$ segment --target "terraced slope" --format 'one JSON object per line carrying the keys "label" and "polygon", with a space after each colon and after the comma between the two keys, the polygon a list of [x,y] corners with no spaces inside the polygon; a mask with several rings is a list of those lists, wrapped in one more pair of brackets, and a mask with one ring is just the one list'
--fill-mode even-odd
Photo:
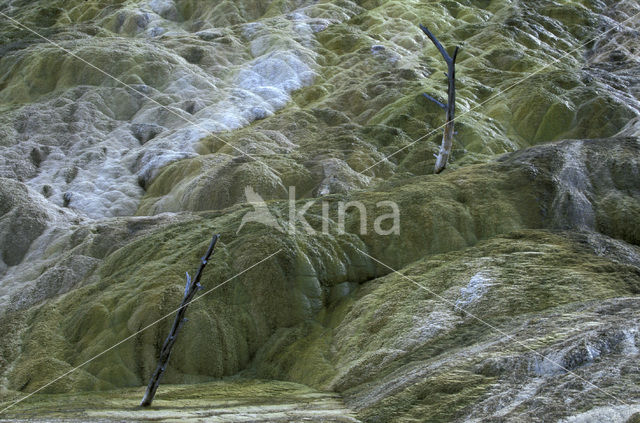
{"label": "terraced slope", "polygon": [[[238,418],[254,412],[262,418],[381,421],[541,421],[545,419],[625,421],[640,410],[637,367],[640,278],[640,143],[637,39],[640,7],[632,1],[272,1],[5,1],[0,3],[0,237],[0,390],[4,404],[44,388],[0,418],[65,419],[157,419]],[[189,320],[173,353],[155,409],[147,414],[130,408],[152,371],[171,318],[135,334],[175,309],[182,293],[184,272],[193,270],[213,231],[223,236],[201,283],[210,291],[189,308]],[[444,115],[420,93],[445,98],[444,63],[416,24],[428,24],[446,46],[460,45],[457,132],[450,169],[439,175],[431,175]],[[272,225],[248,221],[257,194],[273,217]],[[388,230],[391,220],[376,220],[392,210],[388,202],[398,205],[400,233]],[[137,335],[52,384],[47,383],[133,334]],[[291,227],[292,206],[307,213]],[[340,213],[349,201],[363,205]],[[237,396],[243,403],[220,404]]]}

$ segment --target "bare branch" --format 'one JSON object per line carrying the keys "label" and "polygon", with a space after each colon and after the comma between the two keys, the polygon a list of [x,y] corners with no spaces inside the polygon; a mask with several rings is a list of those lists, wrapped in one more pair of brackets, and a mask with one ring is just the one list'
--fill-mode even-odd
{"label": "bare branch", "polygon": [[448,66],[448,70],[445,74],[448,80],[448,95],[447,104],[442,103],[427,94],[423,94],[425,97],[434,102],[446,111],[446,120],[442,143],[440,148],[439,153],[436,157],[436,161],[434,173],[439,173],[445,169],[452,148],[454,131],[455,103],[455,62],[459,51],[459,47],[455,48],[453,56],[449,56],[445,49],[435,36],[425,26],[420,25],[421,29],[429,38],[440,52]]}
{"label": "bare branch", "polygon": [[445,110],[447,109],[447,105],[445,104],[444,104],[433,97],[425,93],[423,93],[423,96],[430,100],[440,107]]}
{"label": "bare branch", "polygon": [[453,61],[452,60],[452,59],[438,40],[429,30],[429,29],[421,24],[420,25],[421,30],[429,37],[429,38],[440,52],[444,59],[447,64],[448,64]]}
{"label": "bare branch", "polygon": [[219,234],[214,234],[208,249],[204,256],[201,259],[201,263],[193,281],[187,271],[186,276],[186,283],[184,295],[168,337],[165,340],[160,352],[159,363],[149,382],[147,389],[140,405],[144,407],[151,405],[162,376],[167,366],[171,353],[172,348],[177,338],[177,334],[188,319],[184,317],[187,307],[194,298],[196,294],[202,287],[199,282],[201,278],[203,271],[210,257],[219,238]]}

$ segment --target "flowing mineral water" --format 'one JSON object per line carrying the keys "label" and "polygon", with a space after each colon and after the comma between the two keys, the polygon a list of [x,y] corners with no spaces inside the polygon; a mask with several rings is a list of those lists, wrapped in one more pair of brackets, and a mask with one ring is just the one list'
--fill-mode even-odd
{"label": "flowing mineral water", "polygon": [[[162,16],[170,17],[175,5],[169,0],[154,0],[138,11],[148,18],[143,19],[148,31],[136,35],[148,41],[134,44],[143,51],[141,56],[155,56],[156,61],[174,63],[166,80],[154,85],[130,84],[134,91],[104,77],[106,87],[85,85],[66,90],[56,98],[45,96],[37,102],[7,113],[3,118],[14,122],[12,136],[17,142],[1,151],[4,161],[0,166],[0,175],[21,179],[55,205],[71,207],[81,214],[95,219],[135,214],[138,202],[144,192],[140,185],[147,185],[162,167],[171,162],[196,155],[195,147],[200,140],[212,133],[236,129],[270,115],[287,104],[291,92],[312,83],[314,76],[313,32],[325,28],[329,21],[325,19],[310,19],[303,10],[311,2],[305,2],[293,13],[243,25],[242,34],[249,42],[249,58],[236,65],[230,65],[226,75],[219,76],[218,68],[202,65],[197,67],[149,38],[162,32],[164,27],[174,25]],[[19,176],[20,158],[35,156],[37,169]],[[81,48],[90,48],[90,41],[82,40],[80,49],[64,44],[91,63],[92,56],[80,53]],[[134,66],[124,74],[113,75],[122,80],[140,79]],[[43,46],[43,51],[50,55],[65,55],[52,46]],[[205,47],[207,54],[218,55],[216,44]],[[216,34],[200,33],[200,38],[216,37]],[[179,36],[193,36],[176,27]],[[221,62],[233,59],[222,57]],[[67,57],[68,61],[79,60]]]}
{"label": "flowing mineral water", "polygon": [[562,152],[564,161],[563,166],[557,177],[556,196],[552,205],[554,217],[557,225],[563,229],[575,228],[589,230],[594,228],[595,222],[595,213],[591,203],[588,198],[592,189],[586,169],[583,155],[581,142],[576,142],[568,145]]}
{"label": "flowing mineral water", "polygon": [[[210,2],[168,0],[135,0],[108,7],[87,25],[99,32],[89,36],[62,16],[52,28],[40,24],[47,2],[11,2],[0,10],[46,29],[53,38],[164,105],[168,110],[79,63],[53,46],[1,29],[24,47],[0,47],[0,174],[30,185],[29,202],[19,203],[14,191],[4,190],[16,206],[4,216],[1,244],[13,246],[22,232],[30,232],[25,254],[0,263],[0,308],[28,307],[24,330],[1,345],[6,367],[2,389],[31,391],[157,317],[167,303],[165,294],[181,288],[182,259],[209,224],[229,233],[237,230],[244,206],[204,216],[172,197],[184,196],[186,189],[157,180],[149,194],[171,188],[160,211],[184,211],[145,217],[110,218],[140,212],[139,198],[166,163],[203,152],[214,153],[172,165],[170,171],[187,172],[204,162],[197,176],[238,191],[245,187],[246,173],[225,186],[214,171],[242,154],[219,142],[198,144],[208,132],[239,128],[273,113],[271,118],[229,135],[237,146],[262,157],[272,153],[270,142],[253,141],[263,131],[276,132],[291,145],[273,155],[282,168],[300,166],[291,179],[308,181],[308,195],[334,194],[367,186],[371,189],[344,194],[346,199],[392,199],[402,204],[404,232],[395,242],[375,236],[288,238],[276,231],[266,239],[290,246],[278,262],[205,299],[191,329],[211,337],[185,337],[185,350],[193,369],[174,368],[187,382],[254,369],[266,378],[285,379],[341,391],[349,407],[370,418],[477,421],[561,419],[573,413],[581,421],[625,421],[637,409],[637,283],[632,268],[640,263],[637,246],[637,172],[636,143],[615,138],[532,147],[525,165],[484,163],[499,154],[533,145],[524,133],[536,133],[540,115],[548,113],[547,140],[567,138],[566,132],[594,124],[572,138],[608,138],[598,119],[627,120],[638,96],[631,43],[625,44],[625,63],[613,66],[610,58],[621,39],[598,45],[595,62],[582,49],[469,114],[471,108],[603,30],[614,27],[637,8],[637,1],[608,2],[623,15],[609,22],[598,2],[485,2],[310,2],[219,2],[230,8],[213,16]],[[363,176],[359,164],[377,162],[443,122],[440,109],[420,103],[422,89],[443,99],[439,62],[412,28],[421,19],[434,24],[450,44],[463,41],[458,150],[454,153],[458,169],[437,178],[424,174],[425,159],[438,144],[425,139]],[[150,330],[140,342],[125,344],[67,378],[55,392],[144,384],[144,363],[152,362],[155,336]],[[338,402],[310,404],[307,397],[276,407],[261,397],[259,406],[230,407],[237,418],[256,412],[290,413],[296,409],[317,418],[335,418],[350,412]],[[352,243],[424,284],[501,330],[497,332],[398,277],[379,278],[353,250]],[[260,260],[269,242],[257,242],[253,231],[244,228],[229,244],[220,271]],[[593,211],[611,220],[612,229],[630,227],[622,239],[609,239],[599,232],[557,234],[539,229],[553,227],[592,229]],[[220,410],[187,399],[187,408],[161,410],[156,417],[203,418]],[[73,410],[99,407],[110,391],[51,398],[53,410],[66,419],[58,398],[91,398]],[[119,400],[91,413],[94,418],[136,419]],[[15,231],[12,215],[40,216],[45,230]],[[543,358],[536,352],[570,369],[605,391],[601,392]],[[636,44],[635,22],[614,30]],[[601,200],[610,191],[625,199],[605,210]],[[237,398],[223,384],[202,394]],[[556,181],[534,166],[547,159]],[[607,392],[635,404],[620,409]],[[594,163],[602,163],[613,179],[601,178]],[[291,90],[311,84],[312,88],[299,93],[293,106]],[[4,318],[3,334],[13,334],[14,322]],[[305,253],[313,263],[303,268],[296,259]],[[317,111],[333,111],[325,126]],[[567,119],[546,111],[560,105]],[[304,311],[299,320],[289,318],[294,307]],[[279,398],[291,391],[267,388]],[[78,9],[97,4],[75,0]],[[317,302],[323,320],[313,321]],[[638,128],[632,119],[625,134]],[[537,222],[537,205],[546,221]]]}
{"label": "flowing mineral water", "polygon": [[[126,87],[46,42],[7,56],[3,62],[9,75],[12,66],[27,66],[31,61],[46,68],[48,74],[58,79],[51,84],[32,87],[28,80],[21,80],[3,91],[0,100],[13,106],[0,108],[0,136],[5,139],[0,148],[0,176],[23,181],[30,188],[29,197],[47,213],[49,228],[33,244],[30,252],[20,265],[9,267],[0,259],[0,304],[7,305],[16,290],[31,292],[48,283],[61,293],[77,282],[79,274],[54,274],[55,269],[38,276],[59,254],[43,259],[44,250],[55,238],[67,231],[73,218],[88,224],[91,220],[135,214],[144,189],[163,167],[173,161],[196,156],[196,147],[200,140],[214,133],[237,129],[272,114],[289,103],[291,92],[312,83],[315,75],[315,33],[348,16],[337,14],[329,19],[308,17],[311,1],[301,2],[289,13],[238,26],[237,33],[249,47],[241,54],[225,51],[215,41],[226,33],[216,29],[205,29],[194,34],[176,23],[176,6],[172,0],[153,0],[136,8],[124,9],[120,16],[141,17],[142,27],[137,26],[120,51],[113,52],[106,63],[90,53],[95,47],[112,52],[114,40],[88,36],[68,42],[56,40],[83,59],[126,83]],[[162,36],[196,38],[210,59],[194,65],[157,39]],[[36,303],[42,295],[26,295]],[[239,151],[227,147],[231,155],[242,155]]]}
{"label": "flowing mineral water", "polygon": [[466,287],[460,288],[460,296],[455,305],[457,308],[464,309],[469,305],[479,300],[487,291],[491,284],[491,280],[486,271],[480,271],[471,277]]}

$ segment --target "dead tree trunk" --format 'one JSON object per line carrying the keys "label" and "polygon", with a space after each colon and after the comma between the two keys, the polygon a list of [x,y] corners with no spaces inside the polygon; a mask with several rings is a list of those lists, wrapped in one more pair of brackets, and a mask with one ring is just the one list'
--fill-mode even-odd
{"label": "dead tree trunk", "polygon": [[451,151],[453,142],[455,109],[455,63],[459,47],[456,47],[453,56],[449,56],[445,49],[434,35],[424,26],[420,25],[421,30],[426,34],[440,52],[448,66],[448,71],[446,75],[448,79],[448,101],[445,105],[427,94],[424,94],[425,97],[434,102],[446,111],[446,122],[442,142],[439,153],[436,157],[436,162],[434,172],[437,174],[446,168]]}
{"label": "dead tree trunk", "polygon": [[188,305],[194,298],[196,294],[202,287],[199,282],[201,278],[203,271],[214,249],[216,243],[219,238],[219,234],[214,234],[208,249],[204,256],[202,257],[200,266],[193,281],[191,279],[187,271],[186,276],[186,284],[183,298],[180,306],[169,334],[162,347],[158,365],[150,380],[145,394],[139,406],[147,407],[151,405],[160,381],[168,363],[172,348],[176,340],[179,331],[187,320],[184,316]]}

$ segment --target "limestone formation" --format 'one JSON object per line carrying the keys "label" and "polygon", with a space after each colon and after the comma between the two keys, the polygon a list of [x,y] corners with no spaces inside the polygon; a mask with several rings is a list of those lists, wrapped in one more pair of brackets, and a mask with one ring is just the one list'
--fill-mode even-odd
{"label": "limestone formation", "polygon": [[[134,0],[120,3],[100,0],[30,1],[0,1],[0,333],[0,411],[30,393],[38,393],[0,412],[0,419],[31,421],[119,421],[143,418],[136,406],[153,371],[172,319],[165,319],[112,349],[108,349],[173,310],[183,294],[185,263],[196,263],[215,229],[221,236],[201,285],[213,287],[277,252],[274,256],[193,304],[148,417],[160,420],[210,420],[425,421],[634,421],[640,411],[639,327],[640,271],[640,112],[637,34],[639,6],[634,1],[376,1]],[[432,175],[440,134],[413,142],[442,124],[442,110],[420,93],[445,98],[442,61],[426,36],[415,28],[424,21],[445,45],[464,48],[457,60],[456,138],[445,173]],[[400,233],[383,235],[375,230],[378,203],[392,200],[400,211]],[[338,217],[339,209],[356,201],[368,214],[363,232],[357,206]],[[313,233],[300,222],[290,226],[291,205],[302,211]],[[268,219],[249,220],[258,197]],[[3,14],[33,30],[58,46],[6,19]]]}

